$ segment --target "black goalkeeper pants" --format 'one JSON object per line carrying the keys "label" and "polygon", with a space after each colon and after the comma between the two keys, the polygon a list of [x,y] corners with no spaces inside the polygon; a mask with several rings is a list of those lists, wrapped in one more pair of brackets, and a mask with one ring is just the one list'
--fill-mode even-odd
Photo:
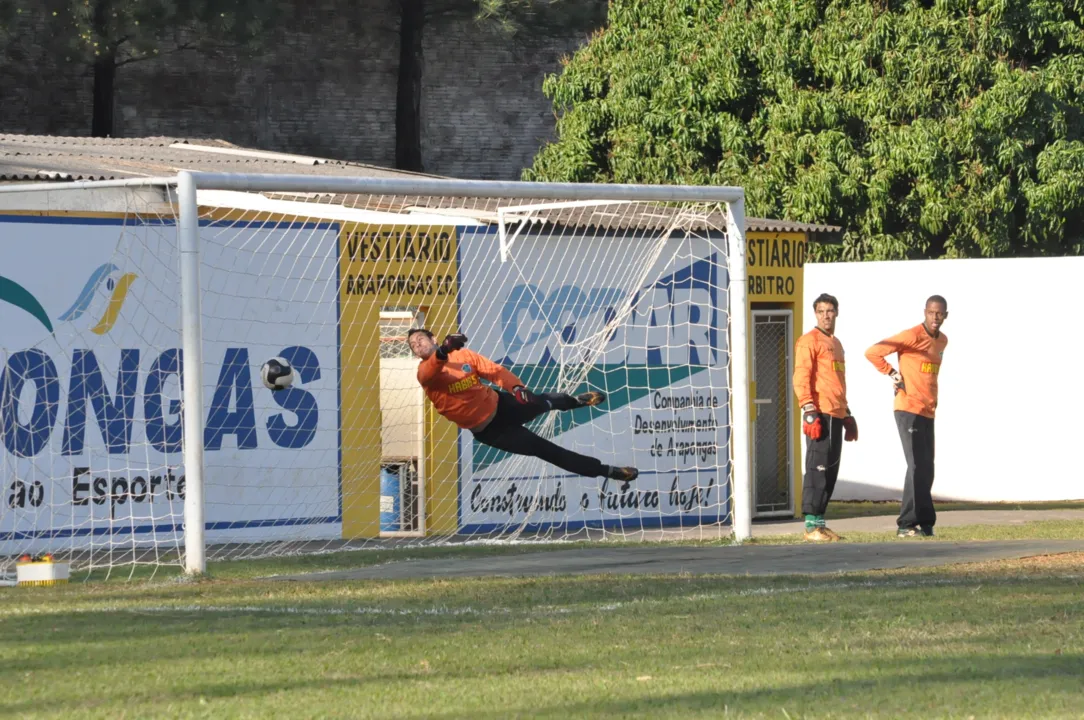
{"label": "black goalkeeper pants", "polygon": [[897,521],[898,527],[905,528],[917,526],[932,528],[937,520],[932,497],[932,487],[934,479],[934,419],[902,411],[895,411],[894,413],[907,465],[900,514]]}
{"label": "black goalkeeper pants", "polygon": [[803,514],[823,516],[825,512],[834,490],[838,478],[844,433],[843,420],[821,413],[822,436],[817,440],[806,439],[805,472],[803,480],[802,507]]}
{"label": "black goalkeeper pants", "polygon": [[523,425],[551,410],[571,410],[581,407],[579,401],[566,393],[548,393],[533,395],[530,403],[519,403],[510,393],[498,392],[498,404],[495,416],[483,430],[473,433],[476,440],[486,445],[514,454],[537,457],[570,473],[588,477],[605,476],[607,468],[598,459],[582,455],[563,448],[537,435]]}

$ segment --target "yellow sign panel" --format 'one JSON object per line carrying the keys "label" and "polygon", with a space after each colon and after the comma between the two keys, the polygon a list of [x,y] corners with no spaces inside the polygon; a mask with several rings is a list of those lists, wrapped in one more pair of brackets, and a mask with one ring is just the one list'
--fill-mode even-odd
{"label": "yellow sign panel", "polygon": [[[342,228],[339,239],[340,277],[340,333],[343,537],[348,538],[379,536],[380,473],[382,458],[382,423],[380,401],[380,312],[387,309],[408,310],[424,314],[426,326],[437,335],[455,330],[458,313],[457,240],[455,227],[347,225]],[[458,471],[456,426],[436,417],[426,401],[424,436],[428,530],[437,533],[452,533],[457,529],[456,480]]]}
{"label": "yellow sign panel", "polygon": [[[747,247],[747,292],[750,303],[763,303],[762,307],[789,307],[793,313],[794,335],[800,335],[803,327],[804,293],[803,280],[807,249],[807,241],[805,233],[781,233],[749,232],[746,239]],[[796,441],[793,445],[793,474],[792,485],[795,511],[800,510],[802,486],[801,472],[802,462],[802,444]],[[800,418],[796,413],[793,419],[793,437],[800,438]],[[780,439],[779,453],[787,453],[785,434]],[[788,368],[787,376],[782,379],[788,386],[783,390],[782,397],[790,393]],[[756,418],[756,406],[752,405],[750,409],[752,419]],[[751,383],[752,397],[756,397],[755,383]]]}
{"label": "yellow sign panel", "polygon": [[807,247],[805,235],[800,233],[763,233],[749,232],[746,239],[747,251],[748,295],[750,301],[765,302],[794,302],[801,305],[803,294],[802,279]]}

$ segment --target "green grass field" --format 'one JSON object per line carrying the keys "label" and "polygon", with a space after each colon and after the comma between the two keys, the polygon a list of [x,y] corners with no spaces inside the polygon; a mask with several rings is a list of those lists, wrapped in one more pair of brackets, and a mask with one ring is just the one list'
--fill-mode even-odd
{"label": "green grass field", "polygon": [[[387,561],[375,552],[212,565],[213,579],[182,584],[173,580],[81,583],[52,588],[0,589],[0,714],[30,717],[337,717],[424,718],[587,717],[1081,717],[1084,704],[1084,553],[943,568],[809,577],[646,576],[284,583],[258,576]],[[1084,538],[1084,522],[1055,521],[1016,526],[952,528],[953,540],[1016,537]],[[450,557],[501,552],[499,547],[418,549],[411,557]]]}
{"label": "green grass field", "polygon": [[[1084,499],[1075,501],[1022,502],[997,502],[981,503],[977,502],[937,501],[935,506],[939,512],[961,510],[1060,510],[1064,509],[1077,510],[1084,509]],[[900,506],[898,501],[836,501],[829,504],[825,517],[829,520],[857,517],[880,516],[888,515],[893,516],[898,514]]]}

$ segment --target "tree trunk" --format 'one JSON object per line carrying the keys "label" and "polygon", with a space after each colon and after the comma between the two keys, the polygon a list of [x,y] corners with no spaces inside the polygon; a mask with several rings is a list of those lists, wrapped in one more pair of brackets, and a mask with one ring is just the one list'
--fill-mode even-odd
{"label": "tree trunk", "polygon": [[93,96],[92,119],[92,137],[111,137],[114,133],[114,84],[116,72],[115,47],[109,43],[110,35],[110,21],[113,14],[112,0],[96,0],[93,11],[91,22],[96,41],[95,46],[100,46],[102,54],[96,55],[93,65]]}
{"label": "tree trunk", "polygon": [[111,137],[114,133],[114,84],[116,72],[115,57],[111,54],[98,57],[93,66],[93,99],[92,122],[92,137]]}
{"label": "tree trunk", "polygon": [[396,108],[396,168],[419,172],[423,170],[421,152],[421,86],[423,63],[422,34],[424,23],[424,0],[400,0],[400,55],[398,73]]}

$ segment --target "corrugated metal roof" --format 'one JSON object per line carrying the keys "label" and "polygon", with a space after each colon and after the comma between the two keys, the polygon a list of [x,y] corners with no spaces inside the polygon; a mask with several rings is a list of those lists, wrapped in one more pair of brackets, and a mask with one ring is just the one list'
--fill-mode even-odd
{"label": "corrugated metal roof", "polygon": [[165,137],[127,138],[64,137],[0,134],[0,182],[35,182],[122,179],[170,175],[182,170],[213,172],[302,174],[341,176],[386,177],[412,177],[418,174],[357,163],[322,158],[261,151],[239,147],[221,140]]}
{"label": "corrugated metal roof", "polygon": [[823,224],[747,217],[746,226],[746,231],[771,232],[802,232],[812,234],[837,234],[842,232],[842,228],[838,226]]}
{"label": "corrugated metal roof", "polygon": [[[128,138],[66,137],[0,134],[0,182],[58,182],[78,180],[108,180],[172,175],[181,170],[233,173],[307,174],[325,176],[399,178],[440,176],[406,172],[358,163],[242,148],[221,140],[166,137]],[[537,204],[537,200],[447,198],[355,195],[299,197],[294,195],[267,194],[271,197],[342,205],[346,207],[393,212],[428,209],[493,223],[499,208]],[[533,222],[606,231],[655,230],[666,229],[674,220],[674,207],[645,203],[623,203],[564,208],[540,213]],[[840,242],[841,228],[837,226],[748,217],[746,221],[746,232],[804,232],[815,242]],[[707,213],[682,220],[682,227],[695,231],[726,228],[723,213]]]}

